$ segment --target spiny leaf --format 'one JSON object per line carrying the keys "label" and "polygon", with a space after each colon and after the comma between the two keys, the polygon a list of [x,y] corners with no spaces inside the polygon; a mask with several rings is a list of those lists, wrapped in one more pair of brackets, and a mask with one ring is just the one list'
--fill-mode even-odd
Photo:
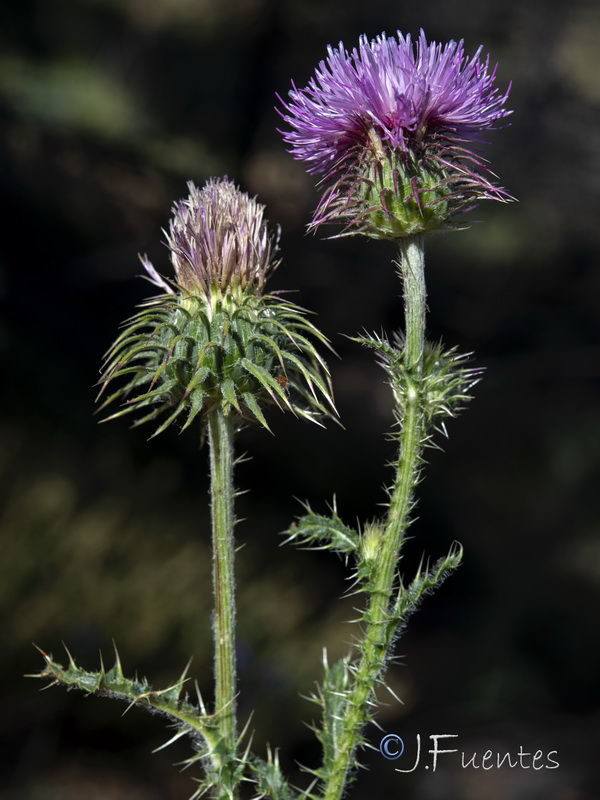
{"label": "spiny leaf", "polygon": [[456,544],[451,549],[447,556],[439,560],[430,568],[424,569],[420,568],[408,587],[401,586],[390,618],[399,623],[404,623],[416,609],[424,597],[432,592],[442,584],[449,574],[460,566],[463,552],[461,546]]}
{"label": "spiny leaf", "polygon": [[269,747],[266,761],[255,756],[251,756],[249,760],[249,764],[259,792],[255,800],[262,798],[268,798],[268,800],[294,800],[297,796],[283,776],[280,767],[277,753],[273,754]]}
{"label": "spiny leaf", "polygon": [[359,544],[359,536],[357,532],[343,523],[334,510],[331,516],[326,516],[314,513],[307,505],[308,513],[297,520],[285,533],[289,538],[285,541],[290,541],[310,549],[329,549],[335,552],[346,555],[357,552]]}
{"label": "spiny leaf", "polygon": [[54,660],[52,656],[40,650],[46,665],[44,670],[28,677],[50,678],[53,684],[59,684],[69,688],[77,688],[87,693],[126,701],[129,708],[136,704],[165,715],[178,725],[184,725],[187,732],[199,734],[211,750],[217,745],[218,737],[214,720],[214,715],[210,716],[200,713],[201,709],[191,704],[187,699],[181,699],[181,688],[186,679],[186,671],[176,683],[162,690],[154,690],[145,679],[129,679],[124,676],[118,654],[112,669],[106,672],[103,667],[98,672],[89,672],[79,668],[69,653],[69,665],[65,668]]}
{"label": "spiny leaf", "polygon": [[343,732],[349,697],[349,693],[352,683],[348,656],[337,661],[331,668],[324,657],[324,667],[325,673],[323,683],[320,692],[322,698],[323,712],[322,728],[317,735],[323,746],[323,774],[328,774],[333,767],[336,756],[339,751],[339,741]]}

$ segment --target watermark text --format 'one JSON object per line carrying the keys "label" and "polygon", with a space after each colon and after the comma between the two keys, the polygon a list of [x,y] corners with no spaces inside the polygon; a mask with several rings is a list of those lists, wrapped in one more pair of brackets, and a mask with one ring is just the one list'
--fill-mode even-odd
{"label": "watermark text", "polygon": [[[458,758],[461,768],[490,770],[505,767],[512,769],[555,769],[559,767],[558,755],[557,751],[527,750],[522,746],[512,752],[500,752],[489,749],[482,752],[470,752],[450,745],[459,745],[458,734],[430,734],[422,744],[421,734],[416,734],[414,742],[407,742],[397,734],[392,733],[384,735],[379,746],[380,752],[388,760],[397,761],[401,759],[404,768],[396,767],[396,771],[402,773],[412,773],[419,767],[435,772],[441,762],[446,758]],[[427,749],[426,741],[430,745]]]}

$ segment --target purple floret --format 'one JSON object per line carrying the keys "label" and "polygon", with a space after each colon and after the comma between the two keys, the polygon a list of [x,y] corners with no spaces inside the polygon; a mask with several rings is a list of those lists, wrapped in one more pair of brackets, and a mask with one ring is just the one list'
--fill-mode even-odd
{"label": "purple floret", "polygon": [[496,69],[489,70],[489,58],[481,59],[481,47],[471,59],[465,56],[463,42],[451,42],[443,46],[434,42],[428,44],[423,31],[414,46],[410,36],[397,35],[397,39],[381,35],[370,42],[365,36],[361,37],[358,48],[349,53],[341,42],[337,49],[328,48],[328,58],[322,62],[306,88],[291,90],[282,115],[292,130],[282,132],[295,158],[308,162],[308,170],[313,173],[328,173],[364,143],[370,128],[374,128],[383,142],[395,149],[407,150],[415,142],[420,142],[429,134],[441,134],[453,139],[477,139],[482,131],[493,127],[495,122],[512,113],[504,108],[510,88],[503,94],[494,86]]}
{"label": "purple floret", "polygon": [[[174,203],[168,231],[164,231],[176,277],[175,285],[188,294],[202,293],[210,300],[214,289],[225,293],[236,285],[244,289],[251,285],[261,294],[266,278],[277,266],[278,237],[269,232],[264,216],[264,206],[238,189],[235,184],[225,179],[210,179],[201,190],[192,182],[188,182],[189,196]],[[141,260],[150,282],[170,294],[173,290],[144,255]]]}

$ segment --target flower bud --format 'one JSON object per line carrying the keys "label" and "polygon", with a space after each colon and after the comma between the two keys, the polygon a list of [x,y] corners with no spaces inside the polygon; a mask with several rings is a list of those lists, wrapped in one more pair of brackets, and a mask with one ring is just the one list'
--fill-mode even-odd
{"label": "flower bud", "polygon": [[384,534],[384,530],[381,524],[375,523],[367,523],[361,538],[360,550],[362,561],[372,564],[377,558],[380,552]]}
{"label": "flower bud", "polygon": [[233,183],[226,180],[211,180],[200,191],[192,182],[188,183],[189,197],[174,204],[167,240],[178,285],[184,293],[191,296],[202,294],[210,301],[213,296],[232,294],[238,291],[262,294],[267,276],[280,264],[275,258],[279,240],[269,232],[264,216],[264,206],[237,189]]}
{"label": "flower bud", "polygon": [[185,429],[202,412],[218,407],[226,414],[253,419],[268,428],[261,405],[268,401],[313,421],[318,415],[335,413],[326,365],[309,336],[328,347],[327,339],[308,321],[302,308],[280,298],[262,294],[267,276],[279,263],[274,259],[278,242],[269,232],[263,217],[264,206],[239,191],[231,182],[210,180],[202,190],[189,183],[189,196],[175,204],[167,238],[176,280],[170,283],[159,274],[145,256],[141,259],[151,282],[165,293],[146,302],[106,355],[100,395],[116,378],[126,380],[104,403],[102,407],[119,398],[125,406],[110,418],[141,412],[135,425],[163,416],[157,434],[183,415]]}

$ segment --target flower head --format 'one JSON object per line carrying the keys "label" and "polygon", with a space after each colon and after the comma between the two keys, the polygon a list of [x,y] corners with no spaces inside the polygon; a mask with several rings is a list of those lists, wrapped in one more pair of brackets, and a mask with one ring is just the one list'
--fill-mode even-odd
{"label": "flower head", "polygon": [[261,406],[270,402],[314,421],[319,415],[335,413],[326,365],[312,341],[328,346],[326,338],[309,322],[301,308],[281,298],[262,294],[267,276],[276,266],[277,240],[269,232],[263,216],[264,206],[242,193],[228,180],[210,180],[202,190],[190,182],[188,198],[176,202],[166,238],[177,280],[167,282],[144,255],[141,260],[150,281],[163,293],[147,301],[131,320],[108,352],[103,370],[101,393],[116,380],[122,383],[104,402],[103,407],[118,399],[124,401],[123,408],[112,415],[141,414],[136,424],[161,417],[158,433],[180,418],[184,428],[213,408],[220,408],[224,414],[253,419],[268,428]]}
{"label": "flower head", "polygon": [[309,172],[321,175],[333,185],[324,195],[316,211],[312,226],[343,220],[352,231],[388,238],[444,226],[445,219],[481,199],[509,199],[507,194],[490,183],[480,158],[465,146],[510,113],[504,107],[510,87],[504,94],[495,85],[496,68],[490,70],[489,58],[481,59],[481,48],[470,58],[465,55],[463,42],[446,44],[428,43],[422,30],[417,43],[399,33],[395,39],[382,34],[370,42],[364,35],[350,54],[341,43],[337,49],[328,48],[328,55],[304,89],[292,88],[281,116],[291,128],[282,133],[294,156],[307,163]]}
{"label": "flower head", "polygon": [[[192,295],[201,293],[210,298],[213,292],[225,293],[235,287],[245,291],[253,289],[262,294],[267,275],[279,265],[274,256],[278,249],[278,239],[269,232],[264,216],[264,206],[238,189],[227,179],[212,179],[200,190],[192,182],[188,182],[189,196],[173,204],[169,231],[165,233],[178,286],[184,292]],[[145,255],[142,262],[152,282],[171,293],[170,287],[158,274]]]}

